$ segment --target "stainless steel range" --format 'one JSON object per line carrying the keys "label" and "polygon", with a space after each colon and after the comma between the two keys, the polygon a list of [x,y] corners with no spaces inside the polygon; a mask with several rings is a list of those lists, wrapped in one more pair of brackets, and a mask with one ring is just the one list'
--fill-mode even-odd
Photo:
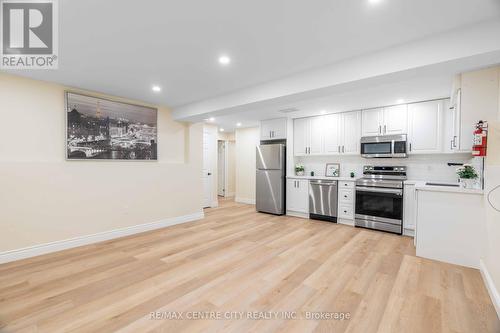
{"label": "stainless steel range", "polygon": [[356,193],[355,226],[402,234],[403,226],[403,183],[406,179],[406,166],[364,166],[363,173],[364,177],[356,181]]}

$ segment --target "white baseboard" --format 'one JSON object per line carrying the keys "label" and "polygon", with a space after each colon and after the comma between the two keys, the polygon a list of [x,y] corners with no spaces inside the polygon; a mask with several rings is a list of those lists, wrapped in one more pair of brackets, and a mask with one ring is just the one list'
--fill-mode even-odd
{"label": "white baseboard", "polygon": [[210,208],[217,208],[218,206],[218,200],[216,200],[212,202],[210,206]]}
{"label": "white baseboard", "polygon": [[227,192],[225,195],[226,198],[230,197],[234,197],[235,196],[235,192]]}
{"label": "white baseboard", "polygon": [[480,259],[480,264],[479,264],[482,277],[487,289],[498,316],[500,319],[500,295],[498,289],[497,289],[489,272],[486,265],[482,259]]}
{"label": "white baseboard", "polygon": [[403,229],[403,234],[404,236],[415,237],[415,230],[413,229],[405,229],[407,228]]}
{"label": "white baseboard", "polygon": [[353,228],[355,224],[354,223],[354,219],[348,219],[338,218],[337,221],[338,224],[348,225],[349,226],[353,226]]}
{"label": "white baseboard", "polygon": [[297,217],[302,218],[309,219],[309,215],[310,214],[306,213],[291,211],[286,211],[286,215],[289,216]]}
{"label": "white baseboard", "polygon": [[70,239],[52,242],[19,249],[12,250],[4,252],[0,252],[0,264],[23,259],[72,248],[122,237],[162,228],[174,225],[202,219],[204,215],[203,211],[197,213],[176,217],[164,219],[156,222],[149,223],[118,229],[98,233],[74,238]]}
{"label": "white baseboard", "polygon": [[236,197],[235,200],[235,202],[247,204],[250,204],[255,205],[255,199],[244,198],[240,197]]}

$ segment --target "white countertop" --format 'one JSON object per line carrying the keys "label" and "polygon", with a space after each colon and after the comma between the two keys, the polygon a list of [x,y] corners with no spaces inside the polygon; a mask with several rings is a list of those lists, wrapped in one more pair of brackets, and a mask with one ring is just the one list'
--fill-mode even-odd
{"label": "white countertop", "polygon": [[443,192],[454,193],[483,195],[484,191],[480,189],[467,189],[460,187],[439,186],[431,185],[426,185],[427,182],[441,183],[448,184],[458,184],[456,183],[447,182],[431,181],[408,181],[404,184],[414,184],[416,190],[424,191]]}
{"label": "white countertop", "polygon": [[347,177],[336,177],[316,176],[299,176],[289,175],[285,178],[293,179],[297,179],[316,180],[329,180],[348,181],[353,181],[353,182],[360,178],[361,177],[353,177],[355,178]]}

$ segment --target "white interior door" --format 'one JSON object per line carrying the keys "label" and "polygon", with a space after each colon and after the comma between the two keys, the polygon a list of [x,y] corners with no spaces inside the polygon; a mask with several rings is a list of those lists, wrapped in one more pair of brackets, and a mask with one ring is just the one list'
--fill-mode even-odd
{"label": "white interior door", "polygon": [[215,139],[210,131],[204,130],[203,137],[203,184],[204,188],[203,207],[211,207],[213,200],[214,202],[213,193],[213,165],[213,161],[216,153],[215,148],[213,143]]}
{"label": "white interior door", "polygon": [[226,180],[225,173],[226,175],[225,160],[226,151],[225,142],[223,141],[218,141],[218,161],[217,165],[218,171],[218,175],[217,179],[218,185],[218,195],[224,197],[225,195]]}

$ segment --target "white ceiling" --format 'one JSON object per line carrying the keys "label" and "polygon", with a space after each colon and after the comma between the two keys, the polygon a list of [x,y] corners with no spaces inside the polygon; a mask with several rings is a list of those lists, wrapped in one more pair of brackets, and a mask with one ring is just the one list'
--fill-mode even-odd
{"label": "white ceiling", "polygon": [[[313,1],[289,0],[265,0],[244,1],[240,0],[182,1],[131,1],[73,0],[60,2],[60,69],[55,71],[24,71],[15,73],[48,81],[167,106],[178,106],[216,96],[306,70],[449,30],[487,20],[500,19],[500,2],[496,0],[382,0],[375,6],[367,0],[317,0]],[[222,68],[216,61],[221,53],[231,55],[232,65]],[[158,95],[150,90],[154,83],[164,88]]]}

